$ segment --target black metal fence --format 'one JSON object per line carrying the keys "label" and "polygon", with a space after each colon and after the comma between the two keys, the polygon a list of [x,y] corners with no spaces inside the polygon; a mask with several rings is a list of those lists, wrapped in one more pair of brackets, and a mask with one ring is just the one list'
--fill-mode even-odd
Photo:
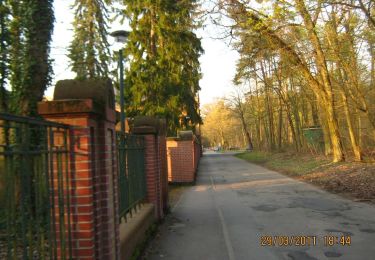
{"label": "black metal fence", "polygon": [[[71,164],[74,160],[73,138],[70,126],[38,119],[23,117],[0,113],[0,259],[72,259],[72,233],[71,194]],[[119,198],[120,218],[125,217],[135,209],[146,196],[145,157],[145,150],[144,138],[140,136],[117,133],[117,144],[119,187]]]}
{"label": "black metal fence", "polygon": [[65,191],[70,190],[70,180],[69,159],[73,156],[69,148],[69,126],[46,121],[0,113],[0,259],[70,259],[72,255],[71,246],[71,236],[70,223],[71,219],[70,206],[70,193]]}
{"label": "black metal fence", "polygon": [[145,160],[144,148],[144,138],[141,136],[126,134],[122,134],[117,132],[118,156],[119,182],[120,212],[120,217],[126,217],[126,214],[130,212],[145,198],[146,194]]}

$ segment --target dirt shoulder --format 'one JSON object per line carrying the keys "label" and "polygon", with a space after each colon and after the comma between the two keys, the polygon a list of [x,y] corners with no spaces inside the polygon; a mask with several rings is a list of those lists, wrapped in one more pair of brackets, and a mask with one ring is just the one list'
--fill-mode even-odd
{"label": "dirt shoulder", "polygon": [[186,189],[190,187],[190,185],[178,184],[169,184],[168,191],[168,196],[169,206],[170,210],[173,210],[174,208],[178,203],[183,193]]}
{"label": "dirt shoulder", "polygon": [[162,222],[157,226],[156,230],[149,239],[142,249],[142,253],[137,259],[145,260],[150,258],[151,255],[159,254],[160,258],[165,257],[159,253],[159,243],[161,236],[161,229],[167,228],[175,222],[175,218],[174,218],[173,214],[170,214],[178,204],[180,200],[182,195],[190,186],[190,185],[169,184],[168,189],[168,201],[169,209],[170,213],[166,215]]}
{"label": "dirt shoulder", "polygon": [[236,154],[237,157],[263,166],[299,180],[314,184],[330,192],[335,193],[354,200],[364,201],[375,204],[375,163],[371,162],[363,163],[353,162],[335,163],[331,163],[329,159],[324,156],[307,154],[283,153],[251,152]]}

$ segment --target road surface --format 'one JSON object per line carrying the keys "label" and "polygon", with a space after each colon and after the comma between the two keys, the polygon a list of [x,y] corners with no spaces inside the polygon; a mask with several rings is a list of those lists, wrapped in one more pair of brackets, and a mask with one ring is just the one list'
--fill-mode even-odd
{"label": "road surface", "polygon": [[151,244],[150,254],[146,259],[187,259],[191,260],[250,259],[296,259],[301,260],[328,259],[375,260],[375,207],[366,203],[354,202],[326,192],[306,183],[300,182],[259,166],[243,161],[228,154],[210,153],[204,155],[200,163],[197,183],[185,191],[160,229],[160,233]]}

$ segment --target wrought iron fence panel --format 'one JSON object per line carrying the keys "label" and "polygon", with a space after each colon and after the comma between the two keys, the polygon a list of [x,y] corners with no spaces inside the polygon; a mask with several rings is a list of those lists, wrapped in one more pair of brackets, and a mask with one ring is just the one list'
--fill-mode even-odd
{"label": "wrought iron fence panel", "polygon": [[69,126],[37,119],[16,116],[0,113],[0,259],[72,259],[72,253],[71,241],[70,182],[69,159],[71,155],[69,147]]}
{"label": "wrought iron fence panel", "polygon": [[118,165],[119,182],[120,218],[126,218],[127,213],[132,213],[132,209],[136,209],[137,205],[144,200],[146,193],[145,163],[144,146],[144,137],[135,135],[125,134],[118,132],[117,135]]}

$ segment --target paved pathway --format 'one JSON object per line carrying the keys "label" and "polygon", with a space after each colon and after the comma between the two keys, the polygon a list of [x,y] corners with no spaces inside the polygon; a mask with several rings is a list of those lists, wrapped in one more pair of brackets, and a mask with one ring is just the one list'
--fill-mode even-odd
{"label": "paved pathway", "polygon": [[[190,187],[185,191],[173,211],[161,228],[161,234],[154,242],[152,246],[153,254],[147,259],[187,259],[191,260],[250,259],[299,259],[303,260],[322,259],[342,259],[365,260],[375,259],[375,207],[364,203],[357,203],[323,191],[311,185],[288,178],[280,174],[241,160],[227,154],[205,154],[201,162],[196,186]],[[343,245],[324,246],[324,236],[341,237],[351,237],[351,246]],[[311,246],[278,246],[279,243],[303,243],[304,238]],[[272,236],[272,241],[266,239],[261,241],[261,236]],[[272,246],[261,246],[261,242],[272,244]],[[301,238],[291,236],[306,236]],[[285,240],[285,236],[290,240]]]}

